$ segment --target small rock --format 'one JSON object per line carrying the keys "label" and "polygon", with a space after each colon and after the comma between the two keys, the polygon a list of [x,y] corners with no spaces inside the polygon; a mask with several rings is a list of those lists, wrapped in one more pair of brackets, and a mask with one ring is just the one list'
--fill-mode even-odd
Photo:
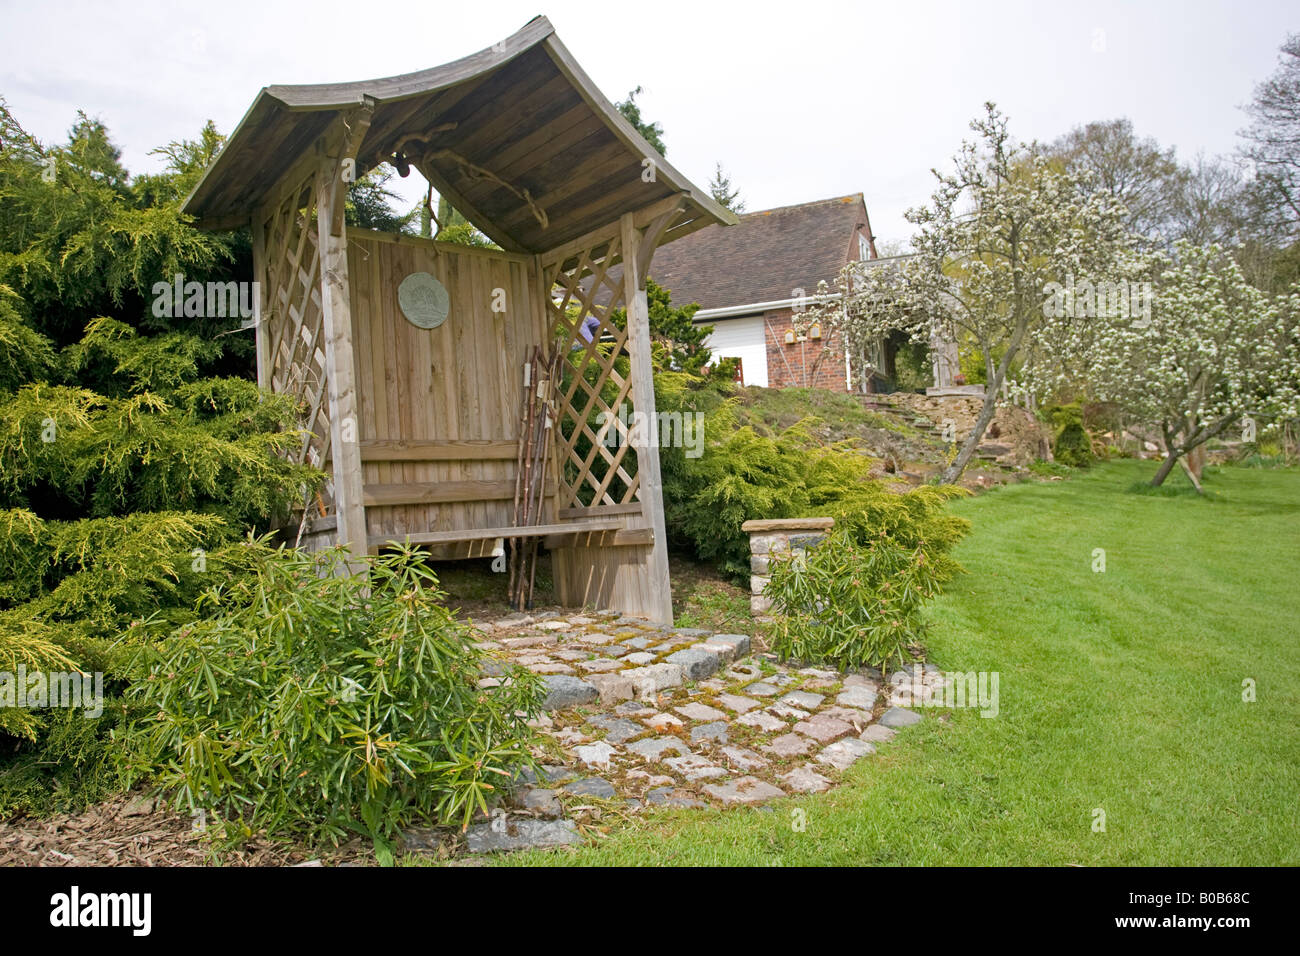
{"label": "small rock", "polygon": [[721,752],[731,765],[743,771],[753,771],[765,766],[769,763],[755,752],[739,747],[730,746],[722,748]]}
{"label": "small rock", "polygon": [[663,663],[631,668],[622,672],[623,676],[633,681],[634,690],[637,694],[641,694],[643,685],[649,687],[656,692],[671,687],[681,686],[683,678],[681,666],[670,663]]}
{"label": "small rock", "polygon": [[664,737],[649,738],[628,743],[625,749],[648,760],[661,760],[666,752],[674,752],[681,756],[690,755],[690,750],[683,740],[675,737],[664,736]]}
{"label": "small rock", "polygon": [[628,716],[637,716],[642,717],[651,715],[655,712],[654,708],[646,706],[636,701],[629,700],[619,704],[613,711],[619,715]]}
{"label": "small rock", "polygon": [[711,740],[721,743],[728,743],[728,725],[726,721],[716,721],[702,724],[693,727],[690,734],[692,741]]}
{"label": "small rock", "polygon": [[739,714],[744,714],[753,709],[761,706],[759,702],[746,697],[728,694],[722,694],[717,697],[717,701],[725,707]]}
{"label": "small rock", "polygon": [[711,796],[726,804],[753,804],[785,796],[784,792],[778,788],[755,777],[748,776],[723,784],[705,785],[703,789]]}
{"label": "small rock", "polygon": [[799,767],[778,778],[793,791],[803,793],[812,793],[823,792],[831,787],[831,780],[817,773],[805,765]]}
{"label": "small rock", "polygon": [[763,751],[779,756],[797,756],[807,753],[812,747],[811,742],[806,738],[794,733],[788,733],[775,738],[767,745],[762,747]]}
{"label": "small rock", "polygon": [[695,702],[676,708],[676,712],[692,720],[714,721],[725,719],[727,715],[723,712],[698,702]]}
{"label": "small rock", "polygon": [[550,631],[556,631],[565,630],[570,627],[569,623],[563,620],[546,620],[536,625],[538,629]]}
{"label": "small rock", "polygon": [[716,634],[706,639],[705,644],[721,646],[728,646],[732,648],[731,656],[728,660],[742,659],[751,653],[751,639],[748,635],[734,634]]}
{"label": "small rock", "polygon": [[701,649],[697,646],[675,652],[666,658],[667,663],[681,666],[684,676],[688,679],[696,681],[706,679],[718,670],[720,665],[720,659],[718,653]]}
{"label": "small rock", "polygon": [[842,706],[834,706],[823,709],[820,713],[825,716],[845,721],[859,730],[871,722],[872,717],[870,712]]}
{"label": "small rock", "polygon": [[707,630],[692,628],[674,628],[673,633],[685,638],[705,638],[710,636],[711,632]]}
{"label": "small rock", "polygon": [[853,728],[850,724],[832,717],[818,714],[807,720],[801,721],[795,724],[794,730],[813,738],[822,743],[826,743],[851,732]]}
{"label": "small rock", "polygon": [[575,775],[573,770],[567,766],[559,765],[542,765],[542,779],[549,783],[556,783],[571,778]]}
{"label": "small rock", "polygon": [[660,774],[653,774],[643,770],[633,769],[626,772],[626,776],[630,779],[645,779],[648,786],[653,787],[668,786],[672,786],[676,783],[672,777]]}
{"label": "small rock", "polygon": [[810,716],[809,712],[796,707],[779,703],[768,708],[768,712],[778,717],[804,719]]}
{"label": "small rock", "polygon": [[[608,705],[621,701],[628,701],[633,695],[633,685],[631,680],[619,674],[592,674],[587,677],[587,682],[597,689],[602,704]],[[635,709],[640,710],[640,705],[636,705]]]}
{"label": "small rock", "polygon": [[661,730],[676,729],[685,725],[681,720],[670,714],[660,713],[642,721],[649,727],[654,730]]}
{"label": "small rock", "polygon": [[799,673],[816,679],[829,680],[838,679],[838,672],[812,667],[800,669]]}
{"label": "small rock", "polygon": [[727,771],[723,768],[712,765],[706,758],[692,754],[665,760],[664,764],[683,776],[690,782],[727,775]]}
{"label": "small rock", "polygon": [[528,791],[523,795],[522,804],[524,808],[548,816],[557,816],[561,813],[562,809],[555,791],[550,789],[537,788]]}
{"label": "small rock", "polygon": [[606,731],[604,739],[607,743],[618,745],[645,732],[645,728],[638,724],[625,718],[601,717],[590,718],[589,723]]}
{"label": "small rock", "polygon": [[765,712],[759,712],[745,714],[737,718],[736,722],[748,726],[753,726],[770,733],[788,727],[784,721]]}
{"label": "small rock", "polygon": [[574,674],[573,668],[565,664],[557,662],[546,662],[526,665],[527,669],[535,673],[542,675],[570,675]]}
{"label": "small rock", "polygon": [[547,693],[543,705],[545,709],[554,710],[590,703],[598,699],[599,693],[595,687],[573,676],[561,675],[551,675],[543,678]]}
{"label": "small rock", "polygon": [[825,698],[821,695],[800,691],[792,691],[783,696],[779,702],[790,706],[803,708],[811,710],[819,706]]}
{"label": "small rock", "polygon": [[558,636],[554,634],[547,634],[504,639],[499,643],[513,650],[524,648],[550,645],[558,643]]}
{"label": "small rock", "polygon": [[602,740],[589,745],[576,747],[574,751],[576,757],[584,764],[588,766],[595,766],[604,768],[609,766],[610,758],[616,751],[614,747]]}
{"label": "small rock", "polygon": [[506,822],[503,826],[495,821],[470,827],[467,833],[468,846],[471,853],[485,853],[545,847],[580,844],[582,840],[572,820],[549,821],[526,818]]}
{"label": "small rock", "polygon": [[875,690],[867,686],[859,685],[849,685],[846,681],[845,689],[837,696],[836,701],[841,706],[864,709],[870,711],[874,706],[877,695]]}
{"label": "small rock", "polygon": [[882,726],[889,728],[896,728],[908,726],[921,722],[921,716],[914,711],[898,707],[890,707],[882,716],[878,722]]}
{"label": "small rock", "polygon": [[896,731],[888,727],[882,726],[878,724],[872,724],[865,729],[859,736],[861,740],[874,743],[878,743],[889,742],[896,735]]}
{"label": "small rock", "polygon": [[568,784],[563,788],[565,792],[578,796],[584,796],[602,799],[610,799],[616,796],[615,788],[606,780],[599,778],[584,778]]}
{"label": "small rock", "polygon": [[581,670],[588,673],[606,673],[619,670],[623,667],[622,663],[616,660],[604,659],[597,659],[584,662],[579,662],[576,666]]}
{"label": "small rock", "polygon": [[696,808],[705,806],[701,802],[695,799],[686,791],[680,790],[673,786],[661,786],[648,791],[645,798],[647,804],[675,807]]}
{"label": "small rock", "polygon": [[850,737],[833,743],[827,747],[817,756],[816,760],[842,770],[846,769],[863,756],[874,753],[875,749],[873,745],[858,739]]}
{"label": "small rock", "polygon": [[652,663],[655,659],[655,655],[644,651],[638,651],[627,655],[622,659],[622,663],[636,665],[638,666]]}
{"label": "small rock", "polygon": [[779,687],[767,682],[756,682],[744,688],[746,694],[762,697],[773,696],[779,693]]}

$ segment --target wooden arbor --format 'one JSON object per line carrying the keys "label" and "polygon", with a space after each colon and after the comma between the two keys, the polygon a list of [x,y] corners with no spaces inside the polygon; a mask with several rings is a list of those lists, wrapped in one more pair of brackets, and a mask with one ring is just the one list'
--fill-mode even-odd
{"label": "wooden arbor", "polygon": [[[300,399],[305,437],[297,456],[323,468],[330,479],[305,512],[306,546],[340,543],[362,554],[397,539],[425,545],[438,557],[475,556],[512,532],[523,364],[535,346],[553,358],[549,388],[555,426],[540,523],[528,531],[552,548],[559,599],[672,620],[644,280],[655,246],[715,222],[736,220],[655,153],[593,85],[543,18],[536,18],[512,37],[464,60],[414,74],[359,83],[265,87],[184,206],[202,228],[251,227],[260,313],[256,322],[259,384]],[[344,208],[347,184],[383,161],[414,168],[501,248],[498,252],[348,227]],[[416,327],[397,301],[402,280],[420,272],[432,275],[447,293],[446,319],[434,327]],[[627,310],[624,329],[610,321],[617,309]]]}

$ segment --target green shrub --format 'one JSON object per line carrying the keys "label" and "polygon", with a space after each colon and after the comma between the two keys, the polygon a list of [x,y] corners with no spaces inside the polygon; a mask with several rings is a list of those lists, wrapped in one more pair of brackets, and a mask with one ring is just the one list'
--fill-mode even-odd
{"label": "green shrub", "polygon": [[1056,436],[1053,447],[1054,458],[1059,462],[1068,466],[1081,468],[1089,466],[1093,459],[1090,438],[1081,423],[1069,423]]}
{"label": "green shrub", "polygon": [[844,668],[870,666],[888,669],[904,662],[906,647],[919,641],[924,634],[923,603],[936,594],[945,572],[928,560],[923,546],[908,547],[884,531],[861,543],[849,529],[837,529],[816,547],[773,561],[765,594],[772,598],[776,619],[773,649],[783,657]]}
{"label": "green shrub", "polygon": [[1083,419],[1083,410],[1079,402],[1065,405],[1052,406],[1046,410],[1046,415],[1053,428],[1054,436],[1052,449],[1055,460],[1069,467],[1086,468],[1094,461],[1090,436],[1084,426]]}
{"label": "green shrub", "polygon": [[140,710],[126,734],[126,759],[132,774],[148,774],[180,807],[206,810],[224,823],[232,840],[256,832],[338,842],[351,831],[371,836],[382,855],[398,828],[418,819],[465,824],[529,763],[533,736],[525,721],[541,710],[541,678],[518,669],[500,687],[479,688],[481,658],[467,630],[441,604],[437,581],[417,551],[404,551],[368,560],[369,576],[348,568],[343,550],[310,555],[258,547],[253,576],[209,591],[202,601],[204,616],[145,647],[133,662],[130,697]]}

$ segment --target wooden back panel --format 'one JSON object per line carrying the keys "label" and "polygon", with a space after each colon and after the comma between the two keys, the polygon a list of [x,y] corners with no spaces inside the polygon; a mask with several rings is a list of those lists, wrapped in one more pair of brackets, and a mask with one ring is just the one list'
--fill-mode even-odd
{"label": "wooden back panel", "polygon": [[[529,347],[542,342],[543,321],[536,267],[532,257],[350,230],[348,258],[359,409],[368,534],[401,538],[408,533],[510,526],[523,366]],[[397,291],[402,279],[414,272],[429,272],[448,289],[451,311],[441,327],[425,330],[409,323],[398,307]],[[493,312],[494,300],[505,304],[505,312]]]}

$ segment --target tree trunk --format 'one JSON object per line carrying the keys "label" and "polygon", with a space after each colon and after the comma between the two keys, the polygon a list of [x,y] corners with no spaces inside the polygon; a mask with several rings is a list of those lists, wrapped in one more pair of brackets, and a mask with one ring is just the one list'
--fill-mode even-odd
{"label": "tree trunk", "polygon": [[1175,450],[1171,450],[1167,454],[1166,458],[1153,478],[1150,483],[1152,487],[1160,487],[1180,457],[1181,453]]}
{"label": "tree trunk", "polygon": [[1179,459],[1180,463],[1196,491],[1199,495],[1203,495],[1204,493],[1199,476],[1199,468],[1194,467],[1191,462],[1195,457],[1196,448],[1193,451]]}
{"label": "tree trunk", "polygon": [[953,463],[946,468],[941,477],[942,482],[946,484],[955,484],[962,474],[970,459],[981,442],[989,424],[996,413],[997,391],[986,385],[985,401],[979,417]]}

